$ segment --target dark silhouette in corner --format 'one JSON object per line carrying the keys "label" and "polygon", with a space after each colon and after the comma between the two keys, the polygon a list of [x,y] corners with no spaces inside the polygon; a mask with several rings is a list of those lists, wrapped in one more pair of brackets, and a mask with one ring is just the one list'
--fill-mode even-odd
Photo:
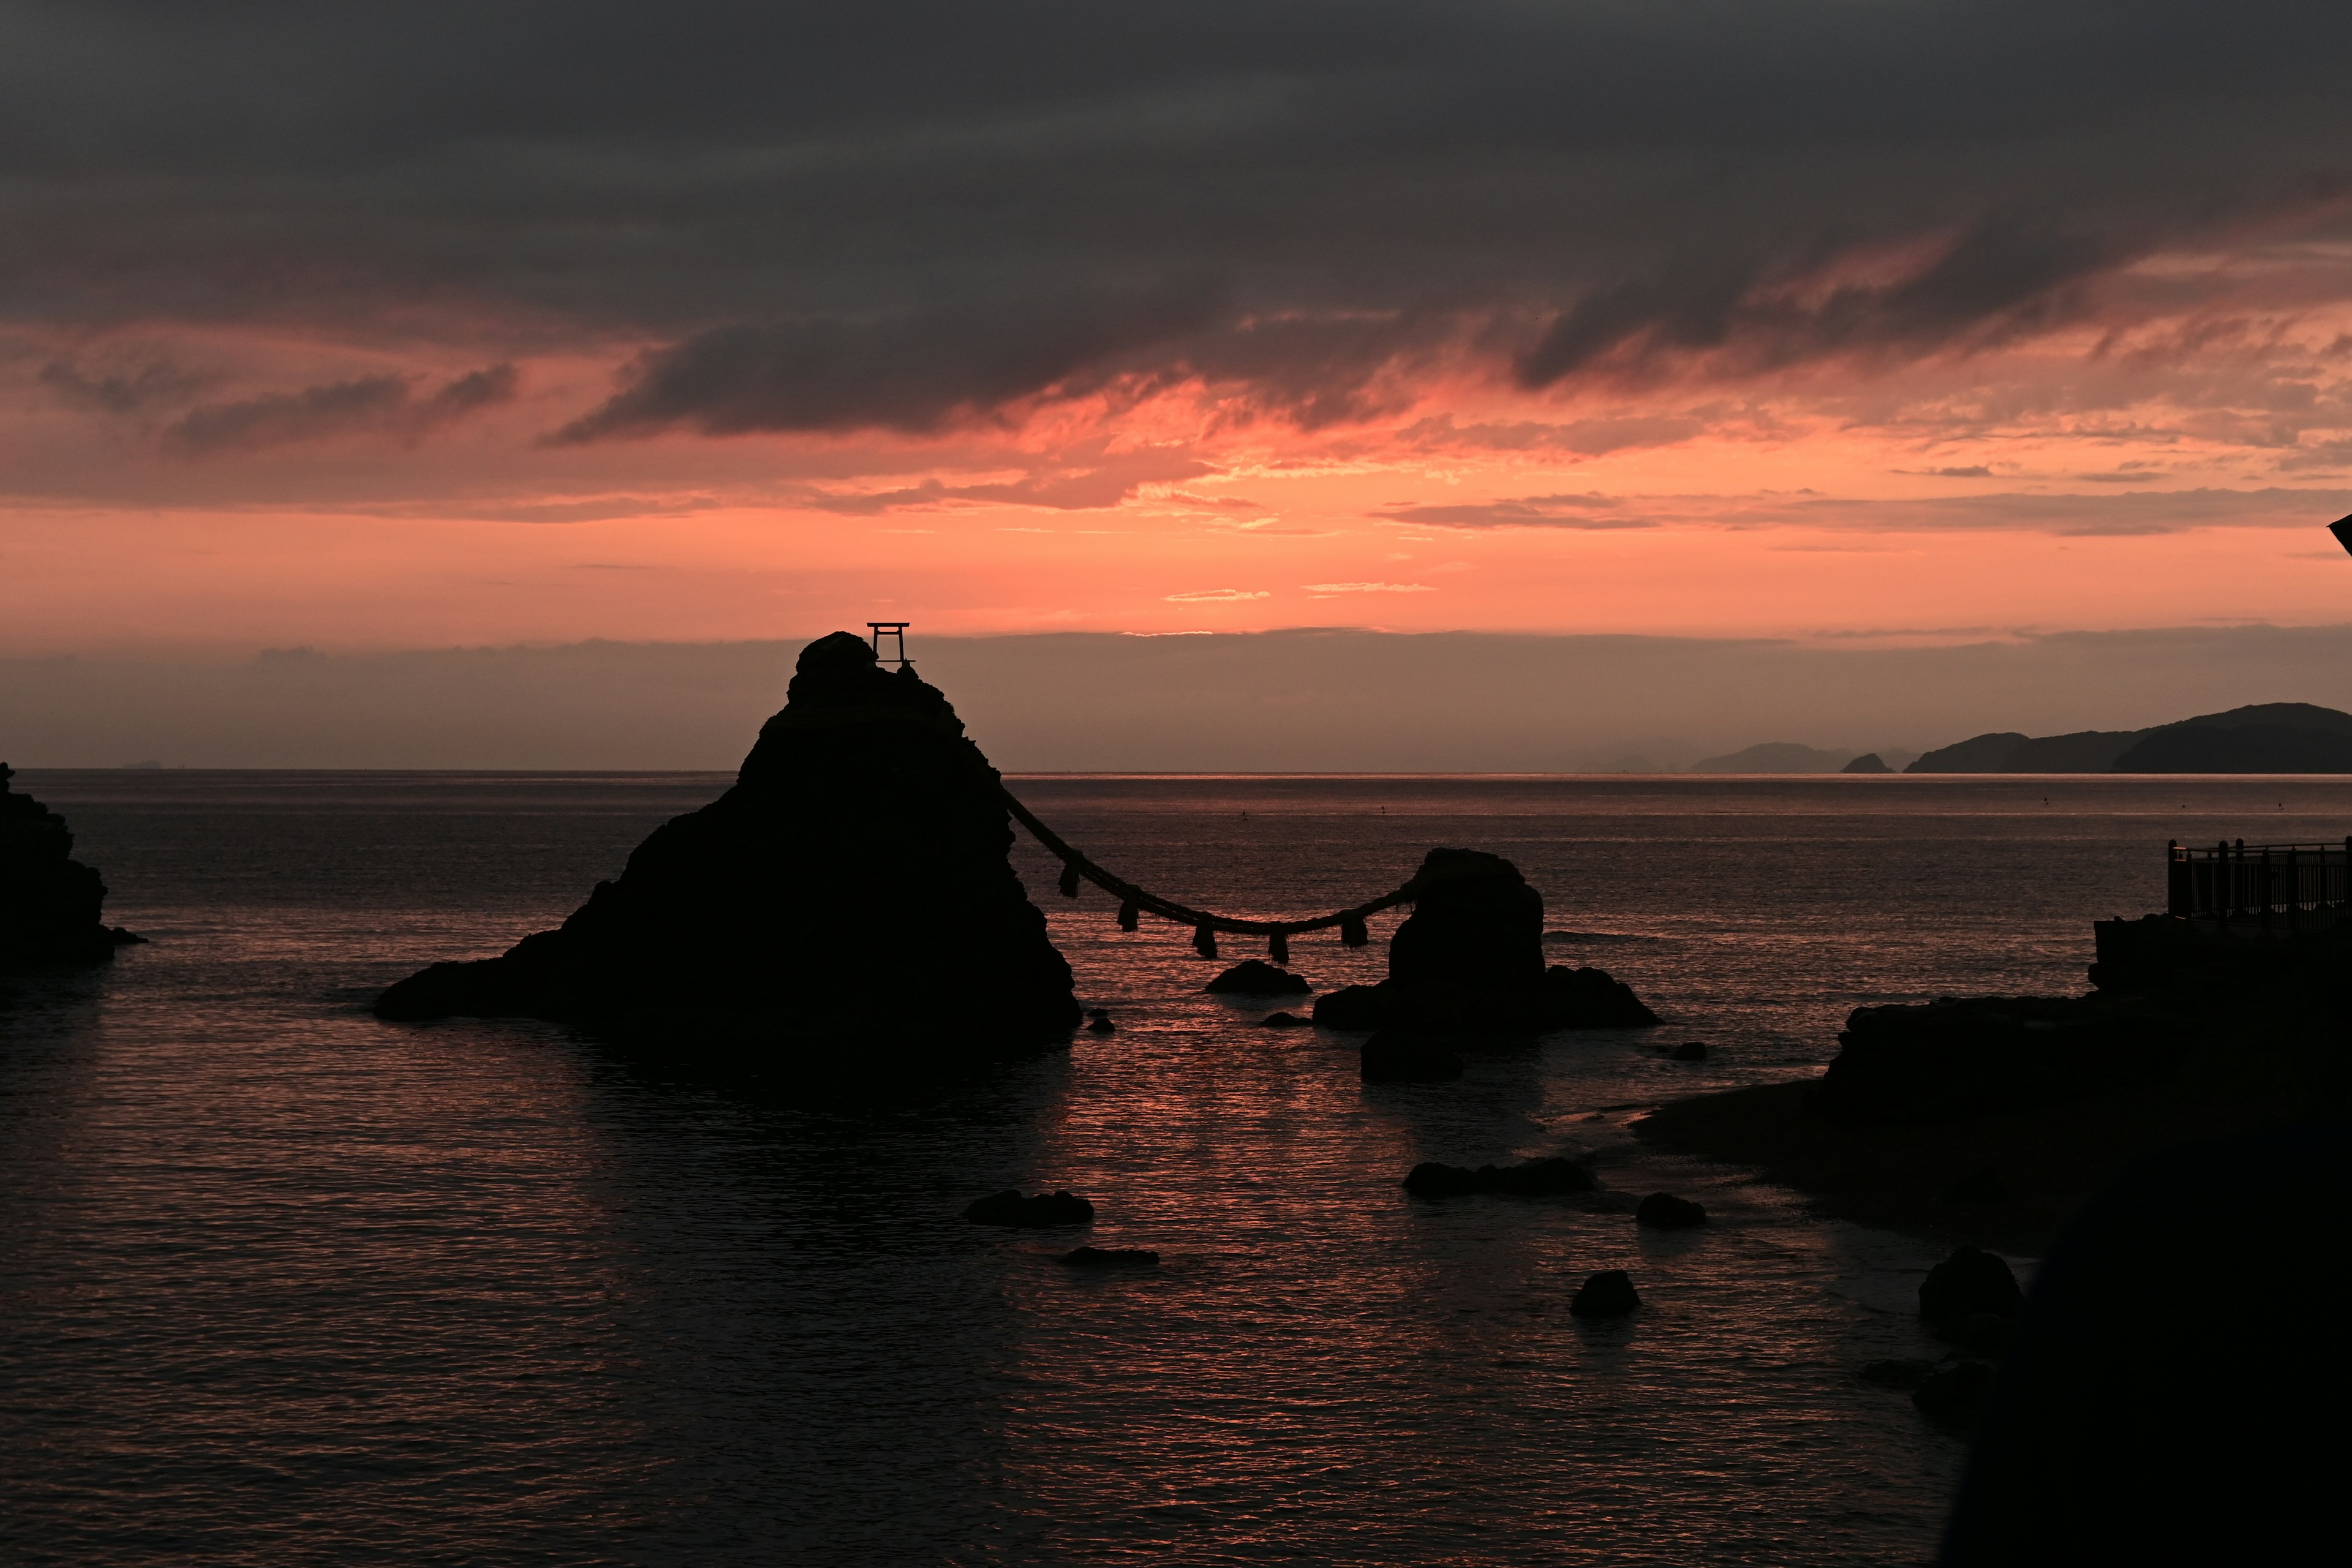
{"label": "dark silhouette in corner", "polygon": [[83,963],[108,961],[119,946],[142,941],[129,931],[103,924],[100,912],[108,891],[98,871],[72,858],[73,837],[64,817],[10,785],[15,771],[0,762],[0,969],[54,963]]}
{"label": "dark silhouette in corner", "polygon": [[560,929],[528,936],[498,959],[437,963],[384,991],[373,1010],[385,1018],[414,1021],[458,1015],[530,1016],[728,1049],[785,1049],[778,1066],[825,1064],[849,1040],[871,1047],[982,1058],[1065,1040],[1082,1021],[1070,973],[1007,858],[1013,836],[995,773],[941,693],[906,667],[886,674],[865,639],[842,631],[803,648],[782,710],[768,721],[731,789],[712,804],[658,827]]}

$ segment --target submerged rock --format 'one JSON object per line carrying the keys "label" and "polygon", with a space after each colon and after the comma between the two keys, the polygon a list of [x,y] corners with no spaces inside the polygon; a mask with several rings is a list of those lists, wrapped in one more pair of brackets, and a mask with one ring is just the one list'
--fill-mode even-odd
{"label": "submerged rock", "polygon": [[1262,1026],[1275,1028],[1293,1028],[1312,1026],[1310,1020],[1299,1017],[1286,1011],[1277,1011],[1267,1016],[1260,1021]]}
{"label": "submerged rock", "polygon": [[1117,1026],[1112,1021],[1107,1009],[1097,1008],[1091,1011],[1087,1027],[1088,1033],[1106,1034],[1115,1032]]}
{"label": "submerged rock", "polygon": [[1088,1268],[1154,1267],[1160,1262],[1160,1254],[1155,1250],[1137,1248],[1099,1248],[1087,1246],[1079,1247],[1061,1256],[1059,1261],[1066,1266]]}
{"label": "submerged rock", "polygon": [[886,674],[864,638],[836,632],[803,649],[784,709],[767,722],[731,788],[714,803],[658,827],[561,928],[527,937],[498,959],[436,964],[389,988],[374,1004],[379,1016],[520,1016],[761,1050],[762,1062],[811,1067],[906,1051],[975,1058],[1066,1038],[1080,1020],[1070,973],[1007,858],[1013,837],[996,773],[969,739],[946,698],[906,668]]}
{"label": "submerged rock", "polygon": [[1488,1164],[1475,1169],[1428,1161],[1415,1166],[1401,1184],[1415,1197],[1440,1198],[1490,1192],[1520,1196],[1550,1195],[1591,1192],[1598,1185],[1589,1169],[1564,1157],[1549,1157],[1503,1167]]}
{"label": "submerged rock", "polygon": [[1382,1030],[1365,1041],[1360,1052],[1360,1073],[1363,1080],[1373,1082],[1424,1082],[1447,1081],[1462,1078],[1466,1068],[1463,1058],[1439,1039],[1402,1030]]}
{"label": "submerged rock", "polygon": [[1312,986],[1304,978],[1262,960],[1251,959],[1232,966],[1207,983],[1202,990],[1210,994],[1260,995],[1288,995],[1311,994]]}
{"label": "submerged rock", "polygon": [[1707,1047],[1703,1042],[1690,1041],[1675,1046],[1666,1053],[1670,1059],[1680,1062],[1695,1062],[1707,1060],[1709,1053]]}
{"label": "submerged rock", "polygon": [[1013,1227],[1041,1227],[1087,1224],[1095,1217],[1091,1203],[1065,1190],[1025,1195],[1016,1190],[1006,1190],[975,1201],[963,1211],[962,1217],[972,1223]]}
{"label": "submerged rock", "polygon": [[1646,1227],[1661,1229],[1679,1229],[1695,1227],[1706,1223],[1706,1210],[1701,1204],[1661,1192],[1650,1194],[1642,1200],[1635,1212],[1636,1224]]}
{"label": "submerged rock", "polygon": [[1622,1270],[1609,1270],[1590,1275],[1578,1290],[1568,1310],[1575,1316],[1591,1318],[1619,1317],[1631,1313],[1640,1306],[1640,1300],[1628,1274]]}
{"label": "submerged rock", "polygon": [[96,963],[110,958],[118,946],[142,941],[125,930],[105,926],[100,917],[107,889],[98,871],[72,858],[73,837],[64,817],[9,785],[15,771],[0,763],[0,968],[39,964]]}
{"label": "submerged rock", "polygon": [[1624,985],[1597,968],[1545,967],[1542,952],[1542,899],[1508,860],[1479,850],[1431,849],[1411,884],[1414,910],[1391,939],[1389,977],[1377,984],[1343,987],[1317,1000],[1313,1020],[1321,1026],[1347,1030],[1404,1028],[1465,1033],[1517,1033],[1563,1027],[1632,1027],[1655,1024],[1656,1016]]}
{"label": "submerged rock", "polygon": [[2004,1319],[2014,1317],[2022,1308],[2023,1295],[2007,1261],[1996,1255],[1964,1244],[1931,1269],[1919,1289],[1920,1318],[1927,1322],[1958,1324],[1978,1313],[1988,1313]]}

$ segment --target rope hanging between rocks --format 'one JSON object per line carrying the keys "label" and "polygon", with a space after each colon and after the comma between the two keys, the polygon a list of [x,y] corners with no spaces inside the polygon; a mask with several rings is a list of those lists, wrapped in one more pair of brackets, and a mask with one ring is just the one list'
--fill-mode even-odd
{"label": "rope hanging between rocks", "polygon": [[1118,921],[1120,930],[1137,930],[1139,913],[1148,912],[1194,929],[1194,948],[1204,957],[1215,959],[1217,932],[1267,937],[1271,958],[1277,964],[1287,963],[1289,935],[1338,927],[1344,945],[1357,948],[1369,943],[1366,917],[1412,900],[1413,886],[1410,881],[1381,898],[1326,915],[1292,921],[1259,921],[1216,915],[1149,892],[1105,870],[1047,827],[1000,783],[997,792],[1012,816],[1045,848],[1064,863],[1058,889],[1065,897],[1076,897],[1078,880],[1087,880],[1120,900]]}

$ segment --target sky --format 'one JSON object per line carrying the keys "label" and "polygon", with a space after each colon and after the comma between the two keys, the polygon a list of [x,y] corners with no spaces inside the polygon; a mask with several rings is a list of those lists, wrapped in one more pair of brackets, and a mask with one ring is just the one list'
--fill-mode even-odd
{"label": "sky", "polygon": [[2103,632],[2352,622],[2352,563],[2320,529],[2352,508],[2352,145],[2339,101],[2352,14],[2341,5],[1889,0],[1183,4],[165,5],[83,1],[0,7],[0,656],[233,663],[276,647],[351,655],[443,647],[785,641],[887,616],[936,637],[1355,628],[1917,647]]}

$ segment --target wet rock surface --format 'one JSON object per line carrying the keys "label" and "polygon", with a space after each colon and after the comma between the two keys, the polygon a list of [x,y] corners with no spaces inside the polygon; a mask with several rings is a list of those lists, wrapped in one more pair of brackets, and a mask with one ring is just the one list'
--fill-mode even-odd
{"label": "wet rock surface", "polygon": [[1212,979],[1202,989],[1209,994],[1276,996],[1309,994],[1313,988],[1303,977],[1262,960],[1252,959],[1234,965]]}
{"label": "wet rock surface", "polygon": [[11,785],[14,770],[0,763],[0,969],[47,964],[96,963],[110,959],[119,946],[142,940],[124,930],[106,926],[100,918],[107,889],[97,870],[72,858],[73,837],[65,818]]}
{"label": "wet rock surface", "polygon": [[1519,1197],[1586,1193],[1596,1189],[1597,1180],[1587,1167],[1564,1157],[1549,1157],[1508,1166],[1485,1165],[1474,1168],[1428,1161],[1415,1166],[1401,1184],[1415,1197],[1442,1198],[1493,1192]]}
{"label": "wet rock surface", "polygon": [[1569,1309],[1572,1315],[1584,1318],[1615,1318],[1631,1313],[1640,1306],[1640,1298],[1629,1276],[1624,1270],[1610,1270],[1591,1274],[1578,1289]]}
{"label": "wet rock surface", "polygon": [[1635,1212],[1636,1224],[1645,1227],[1667,1230],[1687,1229],[1706,1224],[1706,1215],[1704,1206],[1696,1202],[1662,1192],[1651,1194],[1643,1198]]}
{"label": "wet rock surface", "polygon": [[1636,1027],[1659,1021],[1629,988],[1598,968],[1545,967],[1542,897],[1507,859],[1478,850],[1431,849],[1412,881],[1414,911],[1400,925],[1391,942],[1389,978],[1374,985],[1344,987],[1318,999],[1313,1015],[1317,1025],[1341,1030],[1411,1028],[1475,1034],[1517,1033],[1568,1027]]}
{"label": "wet rock surface", "polygon": [[[968,738],[947,699],[907,668],[886,674],[863,638],[837,632],[803,649],[784,708],[765,724],[733,787],[711,805],[658,827],[562,927],[527,937],[498,959],[436,964],[389,988],[373,1005],[380,1016],[410,1021],[457,1015],[530,1016],[758,1054],[759,1060],[813,1067],[914,1052],[978,1059],[1066,1039],[1081,1021],[1069,971],[1007,858],[1013,837],[994,769]],[[910,921],[949,940],[906,940]]]}
{"label": "wet rock surface", "polygon": [[975,1201],[965,1208],[961,1216],[971,1223],[1013,1227],[1043,1227],[1087,1224],[1094,1218],[1094,1206],[1087,1200],[1064,1190],[1026,1195],[1016,1190],[1006,1190]]}

